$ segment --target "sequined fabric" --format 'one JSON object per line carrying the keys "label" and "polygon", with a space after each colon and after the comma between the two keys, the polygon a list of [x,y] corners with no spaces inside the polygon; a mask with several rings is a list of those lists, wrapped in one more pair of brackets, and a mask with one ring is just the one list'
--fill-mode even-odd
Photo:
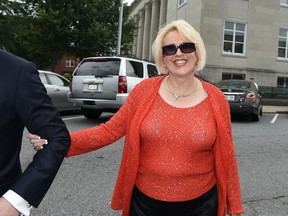
{"label": "sequined fabric", "polygon": [[[122,158],[118,175],[112,198],[111,207],[116,210],[122,210],[122,216],[129,216],[129,211],[131,198],[139,167],[140,151],[140,128],[145,118],[148,114],[156,99],[161,82],[163,77],[150,78],[143,81],[135,87],[129,95],[126,101],[119,111],[107,122],[98,126],[79,131],[73,132],[71,134],[72,143],[67,156],[71,156],[81,154],[95,150],[110,144],[125,136],[125,140]],[[216,87],[208,83],[201,81],[208,95],[207,99],[212,111],[216,126],[217,136],[214,145],[214,154],[219,206],[218,207],[218,216],[223,216],[227,213],[232,214],[239,214],[243,212],[240,187],[237,164],[232,136],[230,114],[229,106],[222,92]]]}
{"label": "sequined fabric", "polygon": [[178,108],[168,104],[158,95],[149,112],[142,122],[140,130],[141,139],[140,143],[140,160],[136,184],[139,189],[145,194],[155,199],[163,201],[185,201],[194,199],[208,191],[216,184],[216,177],[214,167],[214,155],[213,148],[216,138],[216,123],[213,117],[213,114],[207,98],[195,106],[187,108]]}

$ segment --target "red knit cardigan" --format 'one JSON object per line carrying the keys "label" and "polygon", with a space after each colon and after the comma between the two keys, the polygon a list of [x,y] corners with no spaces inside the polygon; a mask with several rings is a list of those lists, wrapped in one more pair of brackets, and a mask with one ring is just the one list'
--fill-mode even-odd
{"label": "red knit cardigan", "polygon": [[[68,157],[85,153],[101,148],[110,144],[125,136],[125,141],[123,149],[123,153],[117,180],[114,190],[111,205],[112,209],[117,210],[122,210],[122,216],[129,216],[129,212],[132,193],[136,178],[139,164],[140,126],[143,120],[150,109],[158,92],[162,80],[164,76],[151,78],[145,80],[133,88],[126,101],[117,113],[107,122],[98,126],[78,131],[71,132],[72,143],[67,156]],[[237,163],[235,153],[232,136],[232,132],[229,106],[222,92],[215,86],[206,82],[201,81],[208,95],[208,100],[211,105],[217,126],[217,136],[214,149],[218,196],[218,216],[223,216],[227,213],[232,214],[239,214],[243,213]]]}

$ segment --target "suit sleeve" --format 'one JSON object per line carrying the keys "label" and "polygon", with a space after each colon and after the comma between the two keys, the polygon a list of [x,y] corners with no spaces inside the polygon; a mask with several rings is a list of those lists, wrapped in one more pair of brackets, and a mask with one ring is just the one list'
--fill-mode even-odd
{"label": "suit sleeve", "polygon": [[40,82],[39,74],[34,64],[30,63],[25,63],[22,68],[17,79],[15,108],[20,118],[26,127],[30,132],[46,138],[48,140],[49,144],[45,146],[43,150],[37,152],[34,156],[31,162],[23,173],[11,188],[15,192],[26,200],[35,207],[39,207],[38,206],[51,185],[66,154],[70,145],[70,138],[69,133],[57,110],[52,104],[51,100],[47,94],[44,85]]}

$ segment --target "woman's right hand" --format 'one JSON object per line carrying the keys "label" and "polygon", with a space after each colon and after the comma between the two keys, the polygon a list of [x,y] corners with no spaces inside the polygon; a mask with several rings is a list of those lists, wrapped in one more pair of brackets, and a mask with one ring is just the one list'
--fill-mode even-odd
{"label": "woman's right hand", "polygon": [[30,139],[31,146],[33,147],[35,151],[39,151],[39,150],[43,149],[44,146],[48,144],[48,141],[46,139],[42,139],[40,136],[30,133],[28,133],[25,135],[27,139]]}

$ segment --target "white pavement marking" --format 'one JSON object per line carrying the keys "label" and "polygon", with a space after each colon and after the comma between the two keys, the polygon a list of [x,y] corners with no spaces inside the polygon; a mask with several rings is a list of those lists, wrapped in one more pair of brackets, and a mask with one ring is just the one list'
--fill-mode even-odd
{"label": "white pavement marking", "polygon": [[77,116],[73,117],[63,118],[64,121],[69,120],[77,119],[84,118],[84,116]]}
{"label": "white pavement marking", "polygon": [[[85,118],[87,118],[82,115],[78,115],[80,116],[69,117],[65,118],[64,116],[63,121],[70,120],[78,119]],[[101,116],[102,119],[104,117],[107,118],[111,117],[115,114],[113,113],[103,113]]]}
{"label": "white pavement marking", "polygon": [[278,113],[276,114],[275,115],[271,121],[270,123],[274,124],[276,121],[279,115]]}

